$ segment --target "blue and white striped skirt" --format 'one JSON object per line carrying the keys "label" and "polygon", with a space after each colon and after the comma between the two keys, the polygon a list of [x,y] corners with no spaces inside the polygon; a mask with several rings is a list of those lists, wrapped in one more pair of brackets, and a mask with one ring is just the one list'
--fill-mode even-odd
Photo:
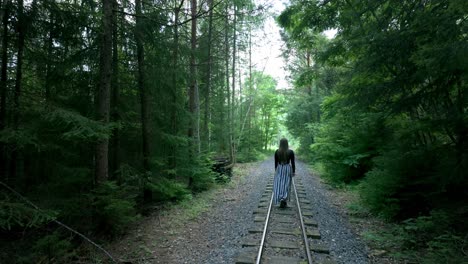
{"label": "blue and white striped skirt", "polygon": [[292,169],[290,164],[278,164],[275,174],[273,187],[274,197],[274,203],[277,204],[283,199],[285,200],[289,198],[290,186],[291,183]]}

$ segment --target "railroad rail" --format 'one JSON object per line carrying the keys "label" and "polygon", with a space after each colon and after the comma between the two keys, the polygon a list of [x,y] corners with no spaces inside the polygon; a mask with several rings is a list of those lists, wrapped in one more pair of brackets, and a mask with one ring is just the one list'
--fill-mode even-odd
{"label": "railroad rail", "polygon": [[300,182],[300,177],[295,176],[292,180],[291,197],[286,208],[280,208],[273,204],[273,185],[272,180],[268,183],[265,191],[256,210],[254,210],[254,226],[249,230],[249,234],[242,244],[244,251],[237,256],[236,264],[285,263],[311,264],[314,263],[335,263],[330,257],[328,249],[320,239],[321,238],[317,223],[313,219],[311,203],[307,198],[306,190]]}

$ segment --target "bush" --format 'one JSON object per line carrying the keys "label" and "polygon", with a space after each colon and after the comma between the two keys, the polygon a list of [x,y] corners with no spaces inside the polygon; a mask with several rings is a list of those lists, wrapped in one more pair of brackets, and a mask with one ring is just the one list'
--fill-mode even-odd
{"label": "bush", "polygon": [[449,232],[446,233],[435,237],[428,242],[427,241],[428,248],[428,252],[422,262],[426,264],[451,263],[455,264],[458,263],[468,263],[468,257],[463,250],[467,243],[468,245],[468,240],[466,236],[464,237]]}
{"label": "bush", "polygon": [[70,240],[71,239],[64,238],[62,234],[58,231],[54,232],[44,236],[36,241],[33,247],[33,256],[34,262],[38,263],[43,261],[47,261],[47,263],[64,263],[69,262],[70,258],[74,256],[73,249],[74,247]]}
{"label": "bush", "polygon": [[207,190],[213,186],[216,177],[216,173],[211,169],[213,165],[212,161],[206,156],[197,160],[195,164],[196,165],[193,169],[192,174],[191,190],[195,192],[199,192]]}
{"label": "bush", "polygon": [[452,224],[458,216],[456,214],[438,210],[434,210],[428,216],[422,216],[407,219],[387,230],[380,230],[376,233],[366,233],[366,239],[372,241],[380,247],[389,250],[393,257],[411,262],[432,264],[445,263],[465,263],[468,259],[466,255],[463,251],[463,247],[468,243],[467,237],[463,237],[463,231],[453,229]]}
{"label": "bush", "polygon": [[315,128],[316,132],[315,143],[310,146],[310,149],[315,161],[321,162],[324,167],[324,176],[333,184],[349,183],[362,179],[368,171],[372,168],[373,164],[372,158],[378,155],[378,149],[386,139],[387,130],[382,123],[382,118],[380,114],[364,113],[355,113],[352,117],[344,113],[340,113],[327,117],[327,122]]}
{"label": "bush", "polygon": [[57,213],[54,211],[49,210],[45,211],[40,211],[30,206],[23,203],[17,202],[11,199],[12,198],[5,194],[4,195],[3,199],[0,199],[0,230],[4,230],[8,231],[14,229],[20,229],[36,227],[41,226],[49,222],[54,219]]}
{"label": "bush", "polygon": [[400,201],[396,198],[401,185],[401,173],[394,173],[396,172],[399,159],[395,152],[391,152],[383,157],[375,158],[376,167],[366,174],[366,177],[360,185],[360,195],[365,205],[369,207],[372,212],[381,216],[384,218],[389,220],[395,217],[400,211]]}
{"label": "bush", "polygon": [[148,189],[151,190],[152,194],[153,201],[157,202],[170,201],[174,201],[183,200],[190,195],[190,191],[181,183],[179,183],[173,180],[168,179],[164,177],[162,177],[155,179],[151,179],[147,184]]}
{"label": "bush", "polygon": [[136,206],[135,195],[125,185],[119,186],[113,181],[108,181],[98,186],[89,197],[93,202],[94,216],[97,222],[96,228],[101,231],[108,232],[112,234],[120,234],[124,232],[127,226],[134,222],[138,217],[135,207]]}
{"label": "bush", "polygon": [[264,150],[252,149],[250,152],[246,151],[239,152],[237,156],[237,162],[241,163],[252,162],[266,159],[268,157],[272,157],[273,155],[272,151],[270,150]]}

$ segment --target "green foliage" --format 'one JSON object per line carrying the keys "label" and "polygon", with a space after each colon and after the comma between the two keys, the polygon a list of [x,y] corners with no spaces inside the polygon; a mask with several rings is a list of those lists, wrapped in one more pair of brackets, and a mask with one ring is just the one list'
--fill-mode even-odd
{"label": "green foliage", "polygon": [[267,159],[265,158],[270,157],[273,155],[270,150],[266,151],[260,151],[256,149],[253,149],[255,150],[249,152],[245,151],[245,152],[238,153],[237,160],[240,163],[244,163],[257,161]]}
{"label": "green foliage", "polygon": [[438,236],[427,242],[428,248],[428,252],[422,263],[426,264],[447,263],[464,263],[468,262],[468,257],[464,251],[464,246],[468,243],[467,238],[460,235],[450,234],[452,233],[446,233]]}
{"label": "green foliage", "polygon": [[[403,221],[395,227],[392,234],[368,235],[392,251],[398,247],[400,256],[420,263],[461,263],[467,261],[460,245],[466,243],[466,226],[460,225],[459,219],[466,219],[468,152],[468,130],[467,63],[459,61],[466,56],[467,38],[466,1],[451,0],[418,2],[410,1],[397,2],[387,1],[309,1],[293,0],[288,8],[278,18],[290,51],[286,51],[286,58],[293,62],[291,71],[297,92],[304,96],[303,90],[316,86],[321,88],[314,98],[294,100],[300,107],[291,107],[288,126],[294,135],[301,139],[301,149],[310,149],[308,156],[322,167],[324,176],[336,185],[358,184],[363,203],[372,213],[393,221]],[[325,29],[336,28],[339,34],[333,39],[320,46],[318,37]],[[304,60],[314,48],[317,52],[313,65]],[[320,105],[321,118],[306,118]],[[312,71],[303,65],[315,67]],[[330,73],[320,75],[320,70]]]}
{"label": "green foliage", "polygon": [[107,181],[96,188],[90,196],[90,199],[93,201],[94,215],[100,223],[96,225],[101,231],[110,232],[113,234],[123,233],[129,225],[139,218],[137,217],[135,206],[136,206],[135,195],[128,186],[118,186],[114,181]]}
{"label": "green foliage", "polygon": [[372,158],[377,155],[377,147],[384,139],[386,129],[382,124],[381,115],[377,114],[373,114],[355,113],[351,115],[345,110],[329,116],[325,116],[325,121],[317,130],[315,143],[311,145],[311,150],[315,160],[319,161],[323,164],[325,172],[325,176],[334,183],[344,182],[347,183],[363,178],[373,165]]}
{"label": "green foliage", "polygon": [[212,187],[215,181],[216,173],[212,169],[212,162],[207,156],[203,157],[202,157],[195,161],[192,165],[199,165],[193,168],[191,173],[192,181],[190,187],[193,192],[199,192],[207,190]]}
{"label": "green foliage", "polygon": [[299,139],[300,143],[300,147],[297,152],[304,156],[310,156],[309,146],[314,143],[315,138],[317,133],[317,125],[319,121],[320,110],[319,101],[303,96],[297,96],[294,100],[290,99],[292,101],[288,108],[287,113],[287,118],[285,123],[288,130],[295,138]]}
{"label": "green foliage", "polygon": [[[324,47],[317,61],[339,69],[337,79],[330,83],[334,92],[325,97],[322,104],[323,120],[301,118],[300,109],[291,112],[291,123],[305,124],[292,130],[296,136],[314,138],[306,144],[311,144],[312,156],[323,165],[326,177],[336,184],[363,180],[362,196],[373,211],[389,218],[400,218],[411,217],[450,202],[466,199],[466,195],[453,195],[462,192],[459,187],[468,185],[460,170],[467,168],[466,141],[466,105],[468,101],[462,91],[466,85],[465,64],[461,64],[451,54],[461,55],[464,51],[459,50],[460,41],[466,43],[462,33],[466,25],[462,21],[464,16],[458,9],[462,4],[457,1],[430,1],[415,9],[410,3],[398,4],[386,1],[377,3],[359,2],[322,4],[318,1],[294,1],[280,17],[279,21],[293,46],[300,51],[305,52],[315,45],[316,35],[328,27],[339,27],[339,35]],[[321,76],[304,71],[295,78],[300,84],[307,80],[312,82]],[[309,130],[311,123],[322,123],[315,130]],[[302,116],[312,111],[303,111]],[[445,28],[441,32],[434,28]],[[311,97],[307,103],[312,104]]]}
{"label": "green foliage", "polygon": [[363,182],[361,194],[365,202],[375,213],[379,213],[385,217],[391,219],[397,217],[413,216],[417,212],[424,212],[425,208],[428,208],[430,199],[435,189],[430,181],[432,165],[437,161],[437,157],[433,151],[415,151],[401,152],[397,150],[389,150],[381,156],[376,158],[374,162],[375,166],[367,175]]}
{"label": "green foliage", "polygon": [[6,193],[0,201],[0,229],[7,230],[23,228],[29,228],[38,227],[48,223],[52,220],[56,218],[56,212],[50,210],[46,211],[40,211],[34,208],[29,205],[12,200]]}
{"label": "green foliage", "polygon": [[415,261],[419,263],[463,263],[467,261],[468,257],[464,254],[463,249],[464,245],[468,242],[466,237],[463,238],[460,234],[454,231],[452,225],[454,214],[443,211],[434,211],[428,216],[421,216],[414,218],[407,219],[398,225],[394,225],[389,229],[384,231],[380,230],[377,232],[370,232],[366,233],[365,238],[374,243],[379,247],[391,251],[393,256],[399,259],[409,261]]}
{"label": "green foliage", "polygon": [[43,237],[36,241],[32,249],[33,254],[32,259],[36,260],[35,262],[41,262],[37,260],[47,260],[49,262],[68,262],[74,255],[73,251],[74,247],[72,243],[70,238],[64,238],[60,231],[54,231],[54,232]]}
{"label": "green foliage", "polygon": [[100,139],[109,138],[111,131],[117,127],[115,124],[104,125],[100,122],[90,119],[76,112],[68,110],[62,109],[53,109],[55,110],[45,113],[44,119],[48,122],[47,126],[54,127],[62,129],[59,132],[63,138],[67,140],[82,141],[95,141]]}
{"label": "green foliage", "polygon": [[183,200],[190,196],[190,193],[184,185],[182,184],[166,178],[159,178],[157,179],[151,180],[147,183],[146,187],[147,187],[151,190],[153,199],[155,202],[172,201]]}
{"label": "green foliage", "polygon": [[[44,227],[55,228],[49,221],[56,219],[85,234],[110,236],[123,233],[151,203],[181,202],[191,198],[192,194],[204,191],[214,186],[216,176],[211,170],[211,162],[205,157],[210,151],[225,156],[231,147],[252,142],[255,147],[251,149],[246,148],[241,151],[249,156],[271,143],[279,123],[276,112],[282,97],[275,93],[276,81],[270,76],[254,73],[256,81],[245,82],[245,76],[237,78],[237,70],[242,68],[246,61],[236,60],[236,71],[230,72],[233,46],[238,58],[244,58],[251,43],[248,37],[263,20],[265,11],[250,0],[226,1],[213,4],[213,20],[205,16],[197,18],[197,50],[192,50],[189,43],[190,33],[185,23],[191,21],[188,13],[180,10],[177,22],[173,2],[143,3],[137,32],[142,34],[141,43],[137,43],[135,35],[136,21],[128,18],[135,15],[135,5],[130,1],[115,1],[111,33],[103,25],[103,4],[95,1],[23,1],[24,14],[20,14],[19,2],[12,5],[5,20],[9,24],[1,26],[6,46],[6,59],[1,72],[7,82],[1,84],[0,149],[0,176],[13,188],[36,203],[44,211],[38,211],[7,196],[0,196],[0,228],[11,238],[6,245],[0,245],[0,259],[12,252],[18,244],[33,252],[25,255],[24,262],[68,262],[67,248],[79,246],[80,239],[66,240],[60,233],[45,234]],[[196,79],[199,89],[199,115],[191,113],[187,103],[190,96],[186,91],[190,78]],[[102,58],[102,35],[112,36],[112,53],[112,65]],[[228,106],[226,84],[233,74],[243,85],[243,94],[238,94],[239,86],[231,87],[236,93]],[[195,117],[201,126],[201,147],[199,152],[193,138],[187,137],[187,130],[193,126]],[[111,88],[106,96],[100,79],[104,65],[112,68]],[[95,169],[100,153],[108,157],[108,174],[96,178]],[[19,30],[25,31],[23,60],[25,64],[20,69],[19,48]],[[195,55],[197,74],[193,74],[188,67],[191,55]],[[97,153],[96,143],[108,139],[109,146]],[[209,4],[199,5],[201,13],[209,13]],[[232,14],[235,8],[237,24],[234,28]],[[110,105],[103,109],[102,101],[110,101]],[[250,114],[245,114],[249,104],[253,105]],[[242,122],[246,123],[244,133],[240,131]],[[145,95],[140,98],[141,87],[145,88]],[[109,111],[109,122],[102,114]],[[7,10],[6,1],[0,9]],[[48,247],[57,253],[47,253]],[[146,105],[147,115],[142,114]],[[231,135],[237,142],[230,142]],[[17,236],[19,229],[25,230]]]}
{"label": "green foliage", "polygon": [[275,140],[278,136],[279,127],[283,113],[282,110],[285,103],[285,98],[283,94],[277,90],[277,82],[273,77],[254,70],[251,78],[247,78],[246,83],[249,83],[249,88],[244,90],[246,100],[242,107],[246,113],[242,117],[243,124],[239,132],[239,144],[237,151],[239,155],[238,159],[245,161],[249,160],[253,160],[257,157],[257,153],[266,150],[272,145],[277,143]]}
{"label": "green foliage", "polygon": [[40,141],[39,141],[35,132],[28,129],[17,130],[9,129],[8,128],[0,131],[0,142],[4,144],[17,144],[18,147],[22,149],[28,146],[29,147],[33,147],[37,149],[39,149],[42,145]]}

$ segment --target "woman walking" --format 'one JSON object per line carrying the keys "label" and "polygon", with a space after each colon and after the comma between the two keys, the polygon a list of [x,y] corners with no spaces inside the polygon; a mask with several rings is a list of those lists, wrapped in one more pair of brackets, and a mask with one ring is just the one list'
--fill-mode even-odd
{"label": "woman walking", "polygon": [[280,208],[285,208],[287,204],[286,200],[289,198],[289,194],[291,181],[291,177],[295,175],[295,159],[293,150],[289,150],[288,142],[286,138],[282,138],[280,141],[279,147],[276,151],[274,156],[275,160],[275,174],[273,190],[274,192],[274,200],[275,204],[280,203]]}

